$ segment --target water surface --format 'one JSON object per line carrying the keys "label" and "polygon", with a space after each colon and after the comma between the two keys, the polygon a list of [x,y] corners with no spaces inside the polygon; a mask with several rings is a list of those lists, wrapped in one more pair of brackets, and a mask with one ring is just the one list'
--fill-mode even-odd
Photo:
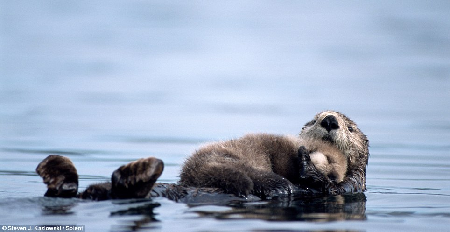
{"label": "water surface", "polygon": [[[353,231],[446,231],[450,222],[450,34],[450,4],[446,1],[386,1],[305,3],[284,1],[275,3],[242,1],[213,2],[77,1],[0,1],[0,224],[84,224],[87,231],[153,230],[182,231],[348,230]],[[329,109],[341,111],[357,122],[371,142],[366,194],[313,199],[306,201],[297,199],[250,203],[235,202],[223,205],[186,205],[163,199],[89,202],[72,199],[48,199],[43,197],[45,186],[33,170],[49,154],[65,155],[74,162],[80,176],[80,190],[93,183],[107,181],[112,171],[121,165],[142,157],[156,156],[166,163],[160,182],[176,183],[182,161],[204,142],[235,138],[249,132],[296,134],[315,113]]]}

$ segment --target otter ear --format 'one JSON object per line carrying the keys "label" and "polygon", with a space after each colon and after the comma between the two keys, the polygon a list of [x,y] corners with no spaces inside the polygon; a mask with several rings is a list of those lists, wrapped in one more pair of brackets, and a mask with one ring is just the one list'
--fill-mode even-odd
{"label": "otter ear", "polygon": [[363,134],[361,138],[362,140],[362,145],[365,146],[366,149],[368,149],[369,145],[369,141],[365,135]]}

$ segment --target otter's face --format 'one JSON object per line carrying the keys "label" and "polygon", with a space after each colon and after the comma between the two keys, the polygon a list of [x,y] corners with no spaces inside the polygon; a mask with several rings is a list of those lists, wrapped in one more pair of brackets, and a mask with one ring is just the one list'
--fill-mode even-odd
{"label": "otter's face", "polygon": [[321,140],[333,144],[352,160],[353,158],[364,156],[368,156],[368,142],[366,137],[360,130],[354,122],[344,115],[338,112],[332,111],[325,111],[316,115],[313,120],[305,124],[299,136],[303,139]]}

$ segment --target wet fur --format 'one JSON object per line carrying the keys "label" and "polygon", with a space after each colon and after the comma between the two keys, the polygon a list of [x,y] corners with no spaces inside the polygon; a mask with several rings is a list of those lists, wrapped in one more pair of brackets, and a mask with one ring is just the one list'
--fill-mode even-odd
{"label": "wet fur", "polygon": [[[111,182],[91,185],[83,192],[78,193],[78,177],[76,168],[66,156],[50,155],[37,166],[36,171],[43,179],[48,188],[44,196],[53,197],[79,197],[85,199],[100,200],[122,198],[140,198],[154,196],[165,196],[172,200],[193,199],[191,195],[202,195],[201,191],[210,197],[215,193],[230,193],[240,196],[251,194],[264,198],[280,195],[300,194],[304,195],[317,194],[337,194],[355,192],[361,192],[365,190],[366,167],[369,155],[367,138],[359,129],[354,122],[341,113],[330,111],[326,111],[316,115],[313,120],[305,124],[299,136],[288,136],[264,134],[250,134],[239,139],[209,144],[196,151],[183,165],[179,184],[158,184],[157,188],[151,191],[156,181],[162,173],[164,165],[162,161],[153,157],[138,160],[122,166],[113,172]],[[324,118],[332,114],[336,119],[334,129],[329,131],[323,126]],[[323,158],[315,157],[318,153]]]}
{"label": "wet fur", "polygon": [[[366,136],[350,118],[339,112],[331,111],[323,111],[325,112],[318,113],[310,122],[306,123],[301,132],[299,138],[304,141],[312,140],[325,142],[334,146],[344,154],[347,160],[347,172],[343,181],[339,183],[331,182],[324,177],[319,177],[314,180],[314,182],[319,183],[321,182],[325,192],[329,194],[337,194],[357,192],[362,192],[366,190],[366,167],[368,163],[369,153],[369,142]],[[339,128],[328,132],[320,123],[329,115],[334,116],[337,120]],[[306,154],[302,155],[308,155],[312,152],[306,149]]]}
{"label": "wet fur", "polygon": [[40,162],[35,171],[43,178],[43,182],[47,185],[47,191],[44,196],[53,197],[73,197],[77,195],[78,187],[78,176],[77,171],[70,159],[62,156],[51,155],[47,157],[47,158]]}
{"label": "wet fur", "polygon": [[[316,115],[313,120],[305,124],[299,136],[288,136],[264,134],[250,134],[238,139],[209,144],[196,151],[184,164],[180,176],[180,184],[185,186],[206,187],[216,187],[237,195],[244,195],[253,194],[263,198],[292,193],[295,185],[309,185],[319,186],[321,190],[334,194],[342,193],[347,191],[356,192],[365,190],[365,171],[369,154],[367,137],[359,130],[356,124],[343,114],[332,111],[325,111]],[[332,118],[334,128],[326,128],[325,121]],[[323,175],[310,175],[317,177],[312,180],[304,175],[313,172],[319,173]],[[327,162],[320,162],[319,154],[326,158]],[[314,167],[310,167],[310,163],[314,163]],[[299,148],[303,148],[300,153]],[[330,176],[335,176],[331,180]]]}
{"label": "wet fur", "polygon": [[258,196],[269,196],[280,192],[280,194],[290,194],[293,190],[293,183],[299,183],[298,166],[298,141],[289,137],[266,134],[249,134],[239,139],[210,144],[200,149],[187,159],[182,169],[179,183],[184,186],[207,187],[215,187],[223,189],[227,192],[245,196],[251,193]]}
{"label": "wet fur", "polygon": [[162,161],[153,157],[145,158],[129,163],[120,167],[112,173],[111,182],[95,184],[90,185],[85,191],[78,193],[78,176],[74,165],[69,158],[57,155],[50,155],[37,166],[36,171],[42,178],[48,189],[44,196],[51,197],[77,197],[85,199],[98,200],[136,198],[142,198],[147,197],[154,184],[163,171],[164,165]]}
{"label": "wet fur", "polygon": [[347,171],[347,158],[343,152],[339,150],[336,146],[333,146],[329,143],[317,140],[312,140],[308,141],[304,141],[300,144],[308,151],[310,159],[312,163],[318,171],[324,175],[329,178],[329,181],[333,181],[339,183],[343,181],[346,175]]}

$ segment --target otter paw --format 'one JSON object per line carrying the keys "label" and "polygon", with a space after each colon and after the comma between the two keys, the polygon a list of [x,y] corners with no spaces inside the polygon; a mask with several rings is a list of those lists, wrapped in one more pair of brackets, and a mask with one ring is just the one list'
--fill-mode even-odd
{"label": "otter paw", "polygon": [[222,186],[221,188],[225,190],[225,192],[233,194],[240,197],[247,197],[252,191],[254,187],[252,186],[254,186],[252,181],[248,179],[242,179],[240,180],[235,181],[237,182],[227,184]]}
{"label": "otter paw", "polygon": [[301,146],[298,151],[298,158],[300,167],[299,168],[300,172],[299,175],[301,184],[305,187],[315,189],[315,191],[323,192],[328,191],[328,186],[332,184],[331,180],[326,176],[317,170],[314,164],[312,163],[309,155],[310,151],[306,150],[305,146]]}
{"label": "otter paw", "polygon": [[263,179],[254,180],[254,188],[252,193],[257,196],[261,197],[263,199],[268,199],[279,196],[286,196],[290,195],[294,192],[295,188],[295,186],[288,180],[282,177],[275,175],[277,176],[270,176]]}
{"label": "otter paw", "polygon": [[325,185],[325,189],[327,190],[329,196],[330,195],[338,195],[340,192],[337,185],[332,182],[329,182],[329,183]]}
{"label": "otter paw", "polygon": [[303,146],[301,146],[298,150],[298,162],[300,166],[299,168],[300,172],[299,174],[301,179],[304,179],[308,177],[312,172],[317,171],[315,167],[311,162],[311,159],[309,155],[310,151],[309,151]]}
{"label": "otter paw", "polygon": [[77,171],[70,159],[62,156],[56,155],[50,155],[38,164],[36,170],[37,174],[43,178],[43,182],[47,185],[47,191],[44,196],[49,197],[74,197],[77,195],[78,185],[78,178]]}
{"label": "otter paw", "polygon": [[112,177],[112,186],[111,193],[114,198],[143,198],[147,196],[152,188],[157,179],[159,178],[163,171],[164,165],[162,161],[153,157],[148,158],[140,159],[122,166],[118,169],[113,172]]}

